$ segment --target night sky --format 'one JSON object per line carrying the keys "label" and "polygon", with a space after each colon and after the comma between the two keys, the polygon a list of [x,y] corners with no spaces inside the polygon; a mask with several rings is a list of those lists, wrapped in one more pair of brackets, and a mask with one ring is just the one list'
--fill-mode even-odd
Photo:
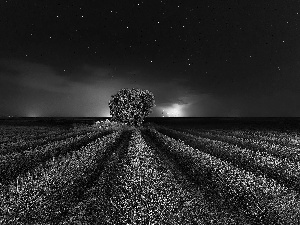
{"label": "night sky", "polygon": [[105,0],[58,1],[52,0],[0,0],[0,116],[99,116],[104,117],[109,116],[108,102],[113,94],[123,88],[138,88],[150,90],[155,96],[156,105],[151,116],[207,117],[290,116],[300,116],[300,0],[220,0],[216,1],[196,0],[143,0],[127,1]]}

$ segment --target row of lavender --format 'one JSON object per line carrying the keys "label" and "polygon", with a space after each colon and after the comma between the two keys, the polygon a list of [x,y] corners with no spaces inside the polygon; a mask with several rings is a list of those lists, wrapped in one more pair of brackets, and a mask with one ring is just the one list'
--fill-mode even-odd
{"label": "row of lavender", "polygon": [[286,158],[293,161],[299,161],[300,157],[300,140],[291,138],[286,134],[282,134],[276,133],[272,135],[265,133],[257,131],[252,133],[249,131],[241,131],[209,130],[205,131],[189,129],[179,129],[182,131],[188,132],[188,133],[207,138],[226,142],[237,145],[243,148],[247,148],[256,151],[266,152],[274,156],[282,158]]}
{"label": "row of lavender", "polygon": [[32,150],[35,148],[50,142],[58,141],[69,138],[78,136],[86,133],[100,130],[96,128],[91,126],[83,126],[79,128],[75,129],[65,129],[57,127],[52,128],[50,127],[40,127],[36,126],[32,127],[28,126],[23,127],[7,126],[0,126],[0,129],[2,134],[1,138],[3,142],[0,142],[0,155],[10,154],[16,152],[21,152],[25,150]]}
{"label": "row of lavender", "polygon": [[193,129],[202,132],[212,132],[210,133],[225,135],[239,137],[249,139],[253,139],[265,141],[270,143],[274,143],[279,145],[283,145],[300,146],[300,133],[296,131],[292,130],[282,131],[267,129],[247,129],[206,129],[201,128],[197,129]]}
{"label": "row of lavender", "polygon": [[65,155],[68,153],[78,149],[83,146],[97,139],[109,134],[113,132],[113,129],[107,130],[103,130],[86,126],[78,130],[71,130],[67,132],[58,133],[51,139],[45,138],[49,141],[37,144],[36,146],[24,149],[21,151],[14,151],[13,148],[10,148],[6,151],[12,151],[6,154],[0,154],[0,183],[6,183],[16,178],[18,175],[23,174],[33,169],[40,164],[42,164],[54,157],[60,157]]}
{"label": "row of lavender", "polygon": [[298,132],[292,131],[283,131],[281,132],[273,130],[233,130],[228,132],[228,130],[218,130],[215,132],[219,132],[223,133],[225,132],[228,134],[236,136],[241,137],[252,139],[258,139],[273,143],[275,143],[281,145],[289,145],[300,146],[300,135]]}
{"label": "row of lavender", "polygon": [[[31,166],[31,172],[22,175],[7,184],[1,184],[0,197],[3,201],[0,205],[0,223],[9,224],[27,223],[38,224],[121,224],[261,224],[298,224],[300,213],[300,205],[297,190],[290,189],[296,187],[297,176],[292,175],[296,172],[292,166],[288,174],[279,169],[282,164],[271,163],[274,159],[269,155],[256,155],[257,152],[239,148],[224,142],[207,138],[203,138],[161,127],[156,127],[161,133],[154,129],[144,129],[141,136],[140,130],[135,130],[130,137],[131,132],[121,130],[93,140],[85,136],[87,142],[80,145],[75,144],[63,155],[61,149],[57,151],[62,157],[39,161],[46,163]],[[272,179],[272,173],[291,181],[293,185],[279,184],[284,179]],[[208,199],[204,188],[214,193],[218,199]],[[220,202],[225,204],[221,211],[215,204]],[[35,162],[36,158],[28,158],[27,162]],[[40,150],[30,155],[39,154]],[[272,169],[273,164],[278,166]],[[31,156],[24,151],[25,155]],[[99,133],[104,134],[100,129]]]}
{"label": "row of lavender", "polygon": [[[201,138],[166,128],[161,127],[157,129],[168,136],[162,134],[153,129],[149,131],[149,135],[160,144],[161,148],[173,155],[183,164],[190,175],[202,183],[208,184],[213,191],[219,194],[219,198],[223,198],[230,205],[235,205],[237,210],[242,207],[244,213],[256,223],[269,224],[296,224],[300,219],[300,203],[297,191],[291,189],[268,176],[268,172],[275,173],[280,177],[290,178],[292,183],[292,178],[297,176],[297,168],[279,159],[264,155],[260,155],[245,149],[241,149],[233,145],[218,141],[214,141],[210,139]],[[258,172],[259,169],[261,173],[254,173],[250,171]]]}
{"label": "row of lavender", "polygon": [[71,152],[63,157],[47,161],[46,164],[37,166],[34,170],[18,177],[7,185],[1,185],[0,196],[2,200],[0,204],[0,224],[54,224],[65,215],[68,208],[77,203],[85,190],[92,185],[96,177],[98,177],[113,151],[118,151],[118,148],[122,148],[130,136],[129,131],[124,131],[120,130],[112,133],[104,137],[98,138],[94,141],[90,142],[86,145]]}
{"label": "row of lavender", "polygon": [[58,127],[54,127],[36,126],[19,126],[5,125],[1,125],[0,128],[0,143],[1,145],[5,143],[14,142],[19,141],[20,143],[24,142],[29,139],[34,139],[37,137],[41,137],[57,133],[59,133],[62,129]]}
{"label": "row of lavender", "polygon": [[213,136],[207,137],[209,136],[194,135],[184,132],[180,132],[162,127],[157,128],[165,134],[170,135],[175,138],[183,140],[188,144],[205,152],[221,159],[229,162],[242,169],[253,172],[257,175],[263,175],[274,179],[282,184],[299,192],[300,190],[300,162],[290,160],[286,158],[275,157],[267,151],[259,151],[259,149],[251,149],[239,146],[234,143],[230,143],[226,137],[222,141],[220,138]]}
{"label": "row of lavender", "polygon": [[142,136],[141,131],[137,129],[133,133],[128,147],[112,157],[109,163],[104,169],[103,173],[98,178],[95,186],[93,187],[84,194],[83,200],[71,209],[65,219],[61,224],[247,224],[243,217],[220,211],[206,200],[203,193],[196,185],[189,181],[178,171],[174,173],[174,165],[165,158],[162,158],[152,139],[144,135]]}

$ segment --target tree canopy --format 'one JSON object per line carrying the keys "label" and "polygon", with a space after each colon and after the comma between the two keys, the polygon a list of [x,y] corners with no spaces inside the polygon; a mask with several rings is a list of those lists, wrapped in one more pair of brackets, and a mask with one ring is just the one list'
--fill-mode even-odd
{"label": "tree canopy", "polygon": [[130,125],[137,126],[141,126],[144,120],[144,118],[148,116],[152,111],[152,109],[155,105],[154,95],[150,91],[133,88],[132,89],[124,88],[114,95],[110,96],[113,98],[109,102],[110,113],[113,121],[121,122]]}

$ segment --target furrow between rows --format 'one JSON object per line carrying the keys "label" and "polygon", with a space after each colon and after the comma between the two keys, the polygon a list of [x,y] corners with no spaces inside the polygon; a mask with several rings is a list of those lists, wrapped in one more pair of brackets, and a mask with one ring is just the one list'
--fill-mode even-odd
{"label": "furrow between rows", "polygon": [[67,213],[69,207],[80,201],[81,197],[86,190],[93,186],[94,182],[100,174],[113,153],[118,147],[122,141],[128,134],[127,132],[118,131],[102,138],[96,140],[64,157],[59,160],[55,160],[47,163],[46,170],[42,165],[31,173],[20,177],[13,183],[8,186],[2,186],[0,192],[2,201],[0,205],[1,213],[0,221],[6,224],[11,224],[26,223],[35,224],[39,223],[46,224],[57,224]]}
{"label": "furrow between rows", "polygon": [[236,211],[243,211],[251,223],[258,224],[298,224],[300,217],[300,203],[298,195],[295,191],[289,189],[279,184],[274,180],[265,178],[264,176],[257,176],[250,172],[241,169],[234,166],[230,163],[198,150],[187,145],[184,142],[176,140],[160,133],[153,129],[147,131],[151,138],[159,143],[161,148],[173,155],[184,164],[190,176],[197,180],[199,183],[203,183],[227,203],[228,207],[232,206]]}

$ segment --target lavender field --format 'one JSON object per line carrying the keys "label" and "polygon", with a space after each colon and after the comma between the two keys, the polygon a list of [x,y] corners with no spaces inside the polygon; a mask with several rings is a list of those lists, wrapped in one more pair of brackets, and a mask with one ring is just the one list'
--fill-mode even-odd
{"label": "lavender field", "polygon": [[139,128],[129,127],[125,125],[103,126],[95,125],[94,121],[59,123],[35,123],[18,120],[0,123],[0,224],[300,224],[300,133],[295,129],[281,129],[264,126],[249,129],[245,126],[210,126],[198,124],[197,126],[157,122],[149,122]]}

